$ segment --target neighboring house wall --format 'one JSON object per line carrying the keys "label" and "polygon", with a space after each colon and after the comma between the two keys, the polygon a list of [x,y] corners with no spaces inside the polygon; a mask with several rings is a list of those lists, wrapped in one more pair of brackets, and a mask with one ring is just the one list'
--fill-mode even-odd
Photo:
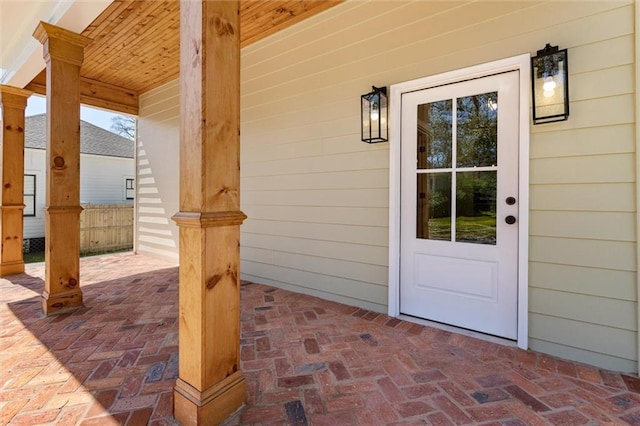
{"label": "neighboring house wall", "polygon": [[[132,204],[134,200],[127,200],[125,192],[125,179],[134,177],[134,159],[127,158],[110,157],[86,154],[81,154],[80,178],[81,182],[80,189],[80,198],[82,203],[101,204]],[[46,185],[45,150],[26,148],[25,153],[25,174],[36,174],[36,217],[24,217],[24,238],[37,238],[44,237],[45,215],[44,209],[46,204],[45,195]]]}
{"label": "neighboring house wall", "polygon": [[138,189],[134,250],[139,253],[151,253],[171,260],[178,261],[178,230],[171,218],[179,209],[179,91],[177,81],[175,81],[140,96],[140,102],[137,132],[137,158],[136,177]]}
{"label": "neighboring house wall", "polygon": [[[569,49],[571,116],[566,122],[531,127],[530,168],[529,346],[536,350],[616,370],[637,371],[636,239],[635,228],[634,43],[634,7],[631,1],[550,2],[549,3],[485,2],[347,2],[242,50],[241,203],[248,217],[241,229],[242,277],[383,312],[387,309],[389,173],[389,144],[368,145],[360,142],[360,96],[373,86],[389,85],[525,53],[534,53],[548,42]],[[142,97],[141,106],[151,103],[170,116],[159,120],[160,113],[141,107],[140,134],[163,135],[162,141],[140,138],[145,154],[170,158],[165,149],[177,150],[177,86],[175,82]],[[178,193],[177,156],[173,166],[151,164],[156,181],[161,175],[158,166],[171,171],[171,186],[157,186],[167,220],[177,209],[177,201],[169,202],[168,197]]]}
{"label": "neighboring house wall", "polygon": [[41,238],[45,236],[45,214],[44,210],[45,206],[46,176],[45,164],[46,152],[45,150],[25,148],[25,174],[31,174],[36,176],[36,191],[35,216],[25,216],[23,222],[24,226],[24,230],[23,234],[25,239],[34,238]]}
{"label": "neighboring house wall", "polygon": [[81,154],[81,176],[80,197],[81,203],[100,204],[132,204],[133,200],[127,200],[125,189],[126,178],[134,178],[135,169],[134,160],[130,158],[124,158],[100,156],[96,155]]}
{"label": "neighboring house wall", "polygon": [[[83,121],[81,123],[82,152],[80,156],[80,203],[101,204],[133,204],[134,199],[127,199],[126,186],[126,179],[134,178],[135,171],[133,142],[113,133]],[[36,174],[36,201],[35,216],[24,216],[24,238],[41,238],[45,236],[46,176],[46,114],[26,117],[25,154],[25,174]]]}

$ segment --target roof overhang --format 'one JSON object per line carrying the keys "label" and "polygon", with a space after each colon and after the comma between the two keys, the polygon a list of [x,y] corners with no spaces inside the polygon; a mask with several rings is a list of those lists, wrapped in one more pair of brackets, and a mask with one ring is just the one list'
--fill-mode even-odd
{"label": "roof overhang", "polygon": [[[30,90],[41,95],[46,93],[45,63],[42,57],[42,45],[31,36],[39,22],[43,21],[81,34],[94,40],[85,48],[85,57],[81,70],[81,103],[131,114],[137,114],[138,95],[179,77],[179,0],[1,0],[0,5],[0,83]],[[251,44],[340,3],[345,0],[240,0],[241,48]]]}
{"label": "roof overhang", "polygon": [[112,0],[1,0],[0,6],[0,83],[22,88],[41,72],[45,66],[42,50],[42,46],[32,35],[40,20],[80,33],[108,7]]}

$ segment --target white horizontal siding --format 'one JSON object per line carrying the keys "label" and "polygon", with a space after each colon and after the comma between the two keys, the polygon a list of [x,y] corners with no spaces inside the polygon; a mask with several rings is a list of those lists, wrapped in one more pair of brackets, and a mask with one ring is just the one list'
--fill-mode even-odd
{"label": "white horizontal siding", "polygon": [[[241,246],[249,249],[254,248],[258,248],[266,250],[272,250],[293,255],[299,254],[324,258],[329,259],[333,259],[337,262],[342,261],[348,261],[355,262],[377,266],[387,266],[387,251],[385,247],[375,246],[368,246],[360,244],[342,242],[338,241],[316,240],[309,241],[309,238],[294,238],[279,236],[272,236],[260,234],[243,233],[241,240]],[[331,273],[327,270],[327,274]]]}
{"label": "white horizontal siding", "polygon": [[628,212],[596,212],[574,211],[550,211],[536,210],[531,213],[530,220],[530,236],[559,237],[578,239],[590,239],[635,242],[635,214]]}
{"label": "white horizontal siding", "polygon": [[363,151],[363,147],[359,147],[359,151],[349,153],[330,155],[309,156],[289,159],[276,159],[269,161],[258,161],[254,163],[244,175],[249,177],[258,176],[283,175],[281,174],[320,173],[361,170],[375,170],[388,167],[388,150],[377,148],[370,148]]}
{"label": "white horizontal siding", "polygon": [[530,206],[532,210],[585,211],[628,212],[635,212],[635,183],[597,183],[595,184],[559,184],[535,185],[530,187]]}
{"label": "white horizontal siding", "polygon": [[530,162],[531,168],[530,181],[531,185],[552,184],[614,183],[634,182],[635,157],[633,153],[627,154],[608,154],[588,156],[534,159]]}
{"label": "white horizontal siding", "polygon": [[529,280],[531,288],[542,288],[579,294],[598,296],[602,298],[609,298],[635,302],[636,298],[635,284],[636,280],[636,271],[626,271],[607,269],[589,266],[571,265],[531,261],[529,265],[530,276]]}
{"label": "white horizontal siding", "polygon": [[536,134],[535,141],[530,150],[531,159],[559,158],[564,157],[614,154],[635,153],[635,130],[632,123],[606,126],[605,127],[574,129],[563,131],[540,133]]}
{"label": "white horizontal siding", "polygon": [[356,207],[338,207],[316,206],[309,206],[294,208],[287,206],[264,206],[244,205],[243,210],[249,217],[248,221],[253,218],[271,220],[279,220],[295,222],[306,222],[336,224],[343,224],[357,226],[363,226],[386,227],[386,222],[388,219],[388,208]]}
{"label": "white horizontal siding", "polygon": [[343,224],[284,221],[278,220],[264,220],[254,217],[248,222],[243,224],[242,228],[245,233],[298,238],[304,238],[310,240],[315,240],[341,242],[374,246],[378,246],[384,249],[388,248],[388,228],[384,227],[366,226],[354,226]]}
{"label": "white horizontal siding", "polygon": [[[632,372],[636,367],[636,362],[625,357],[619,357],[598,351],[591,348],[587,349],[569,344],[565,341],[562,343],[554,343],[557,338],[551,337],[552,342],[538,338],[530,338],[529,346],[533,350],[549,354],[553,354],[558,357],[578,361],[587,364],[598,366],[605,369]],[[615,344],[630,345],[629,339],[633,339],[634,333],[627,333],[622,335],[622,339],[618,339]],[[587,329],[587,331],[579,334],[582,338],[588,338],[589,333],[601,333],[607,331],[602,329]],[[540,327],[544,327],[548,325],[535,322]],[[561,331],[566,333],[566,330]]]}
{"label": "white horizontal siding", "polygon": [[388,189],[359,189],[355,191],[351,189],[318,189],[296,190],[267,190],[253,191],[245,190],[244,195],[251,199],[254,205],[282,205],[294,207],[297,206],[317,206],[340,207],[358,207],[387,208],[388,204]]}
{"label": "white horizontal siding", "polygon": [[637,367],[637,296],[635,291],[637,267],[636,204],[635,190],[636,174],[634,99],[636,86],[633,53],[633,10],[631,4],[574,21],[572,26],[590,34],[586,38],[576,37],[569,51],[571,115],[568,121],[542,126],[534,126],[531,140],[530,257],[530,332],[532,348],[606,367],[627,371],[635,371]]}
{"label": "white horizontal siding", "polygon": [[530,240],[531,261],[562,264],[579,266],[596,267],[625,271],[636,271],[635,259],[636,247],[635,242],[576,239],[553,237],[544,237],[532,236]]}
{"label": "white horizontal siding", "polygon": [[179,89],[177,81],[173,81],[140,96],[139,114],[137,132],[137,203],[134,251],[141,253],[151,254],[174,261],[178,260],[178,230],[171,218],[179,209]]}
{"label": "white horizontal siding", "polygon": [[386,287],[388,270],[386,266],[374,265],[367,263],[348,260],[340,258],[301,254],[293,254],[289,252],[284,252],[272,249],[260,249],[246,246],[242,249],[243,255],[243,259],[254,262],[273,265],[290,269],[294,269],[358,281],[375,284]]}
{"label": "white horizontal siding", "polygon": [[388,188],[389,174],[388,167],[378,169],[360,170],[349,170],[341,172],[297,173],[292,173],[279,175],[259,176],[248,176],[243,172],[242,178],[241,182],[247,187],[246,191],[261,191],[276,188],[282,191],[289,190],[307,190],[312,187],[316,190],[329,189],[345,189],[345,186],[353,190],[360,189],[383,189]]}
{"label": "white horizontal siding", "polygon": [[[636,332],[557,317],[530,313],[530,327],[539,331],[531,340],[530,345],[532,349],[555,353],[560,356],[616,370],[633,371],[637,357],[635,339]],[[597,338],[604,335],[606,338]]]}
{"label": "white horizontal siding", "polygon": [[319,296],[327,299],[358,306],[379,312],[386,310],[387,300],[387,286],[374,286],[369,283],[336,276],[329,275],[325,272],[321,273],[288,268],[275,265],[258,263],[243,259],[241,263],[243,278],[262,283],[274,285],[290,290]]}
{"label": "white horizontal siding", "polygon": [[529,295],[532,313],[555,317],[568,319],[585,323],[630,331],[634,332],[636,328],[635,301],[622,301],[617,299],[559,291],[548,289],[532,288]]}

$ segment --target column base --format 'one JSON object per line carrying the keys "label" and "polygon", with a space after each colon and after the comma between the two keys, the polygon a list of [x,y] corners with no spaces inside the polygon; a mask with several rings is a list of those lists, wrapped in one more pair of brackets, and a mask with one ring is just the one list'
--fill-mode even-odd
{"label": "column base", "polygon": [[179,378],[174,388],[174,417],[180,425],[218,425],[244,404],[246,396],[246,383],[242,372],[238,371],[205,391],[201,392]]}
{"label": "column base", "polygon": [[24,261],[15,261],[11,262],[3,262],[0,266],[0,277],[3,277],[11,275],[22,274],[25,270],[25,266]]}
{"label": "column base", "polygon": [[79,288],[69,292],[59,293],[52,295],[45,291],[42,295],[42,308],[45,316],[67,313],[75,310],[83,306],[83,297],[82,292]]}

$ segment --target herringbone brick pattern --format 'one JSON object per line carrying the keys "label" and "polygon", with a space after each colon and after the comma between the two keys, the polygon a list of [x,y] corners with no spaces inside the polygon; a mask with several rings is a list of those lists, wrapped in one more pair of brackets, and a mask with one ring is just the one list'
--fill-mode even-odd
{"label": "herringbone brick pattern", "polygon": [[[463,424],[516,425],[640,424],[640,379],[406,322],[383,315],[246,281],[242,286],[242,328],[241,357],[248,388],[247,405],[225,422],[227,426],[242,424],[291,425]],[[171,425],[172,389],[177,373],[177,269],[169,264],[143,256],[118,254],[83,259],[80,268],[86,307],[71,314],[45,318],[40,313],[43,265],[29,265],[27,274],[0,281],[0,424]]]}
{"label": "herringbone brick pattern", "polygon": [[42,317],[40,297],[43,286],[43,264],[27,265],[27,274],[0,280],[0,361],[2,365],[0,380],[0,424],[22,425],[47,424],[73,425],[148,424],[171,424],[172,402],[171,392],[177,373],[177,271],[171,264],[127,253],[81,259],[81,276],[85,307],[73,313],[46,318]]}

